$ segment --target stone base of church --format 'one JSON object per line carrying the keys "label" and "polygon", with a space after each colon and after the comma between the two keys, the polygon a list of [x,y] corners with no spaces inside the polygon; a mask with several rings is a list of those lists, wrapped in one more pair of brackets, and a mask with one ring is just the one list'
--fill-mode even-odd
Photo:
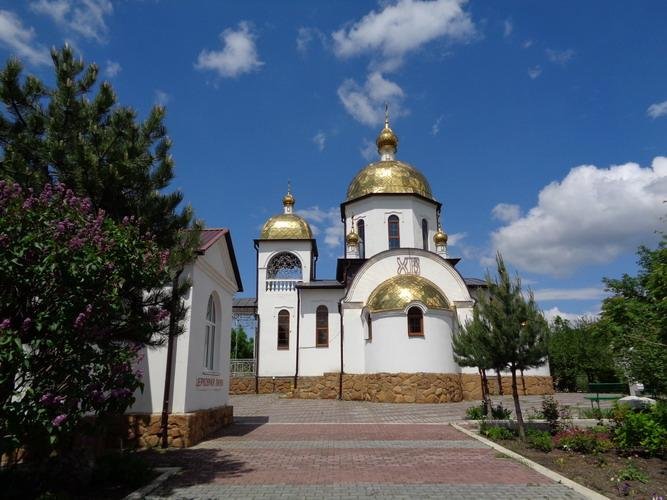
{"label": "stone base of church", "polygon": [[[442,403],[481,399],[481,382],[478,374],[395,373],[379,373],[375,374],[343,374],[343,400],[401,403]],[[299,377],[295,389],[293,377],[254,377],[232,378],[231,383],[230,394],[279,393],[302,399],[338,399],[340,389],[340,373],[327,373],[322,376],[312,377]],[[537,395],[554,394],[552,378],[548,376],[525,376],[517,378],[519,393],[523,395]],[[511,394],[511,377],[502,377],[502,386],[504,394]],[[492,395],[499,394],[496,377],[489,377],[489,388]]]}
{"label": "stone base of church", "polygon": [[[215,408],[185,413],[175,413],[169,415],[168,424],[168,443],[170,447],[181,448],[193,446],[221,428],[233,423],[233,407],[229,405]],[[110,446],[128,448],[146,448],[159,447],[161,443],[161,413],[151,414],[127,414],[116,417],[110,426],[107,441]]]}

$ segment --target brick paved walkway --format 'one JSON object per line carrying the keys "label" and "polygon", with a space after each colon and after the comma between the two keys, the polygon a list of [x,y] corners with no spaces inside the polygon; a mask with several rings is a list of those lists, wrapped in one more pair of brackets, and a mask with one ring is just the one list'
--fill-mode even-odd
{"label": "brick paved walkway", "polygon": [[502,455],[451,427],[447,422],[459,419],[468,404],[446,405],[400,405],[353,402],[284,400],[273,396],[235,396],[232,401],[235,406],[236,424],[223,430],[218,436],[193,448],[153,454],[153,460],[159,465],[184,467],[183,473],[169,479],[151,498],[359,498],[372,496],[380,498],[525,498],[582,498],[573,491]]}

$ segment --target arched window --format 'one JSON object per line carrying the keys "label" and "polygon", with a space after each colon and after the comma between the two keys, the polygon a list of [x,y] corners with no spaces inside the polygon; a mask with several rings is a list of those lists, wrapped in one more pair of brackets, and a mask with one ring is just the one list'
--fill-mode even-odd
{"label": "arched window", "polygon": [[422,236],[423,248],[424,250],[428,250],[428,223],[427,219],[423,218],[421,223],[422,229]]}
{"label": "arched window", "polygon": [[357,230],[359,238],[359,258],[365,258],[365,224],[363,220],[359,220],[357,223]]}
{"label": "arched window", "polygon": [[420,308],[415,306],[410,308],[407,315],[408,325],[408,336],[412,337],[415,336],[424,336],[423,323],[423,313]]}
{"label": "arched window", "polygon": [[329,347],[329,319],[328,308],[323,305],[319,305],[316,310],[316,347]]}
{"label": "arched window", "polygon": [[204,367],[209,370],[214,370],[215,364],[215,345],[216,323],[216,312],[214,299],[212,294],[211,294],[208,301],[205,325],[205,340],[204,363]]}
{"label": "arched window", "polygon": [[295,289],[294,284],[302,279],[302,269],[300,259],[295,255],[288,252],[280,252],[272,257],[267,266],[267,270],[266,291],[291,291]]}
{"label": "arched window", "polygon": [[389,249],[400,248],[400,239],[399,218],[395,215],[391,215],[388,219],[388,239]]}
{"label": "arched window", "polygon": [[283,350],[289,349],[289,342],[290,320],[290,316],[288,310],[282,309],[278,314],[278,333],[277,348]]}

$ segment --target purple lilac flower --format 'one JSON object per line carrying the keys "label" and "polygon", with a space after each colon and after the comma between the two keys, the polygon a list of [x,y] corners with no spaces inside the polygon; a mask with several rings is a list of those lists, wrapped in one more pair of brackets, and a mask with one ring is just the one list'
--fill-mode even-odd
{"label": "purple lilac flower", "polygon": [[21,328],[24,332],[29,330],[33,322],[31,318],[28,317],[23,320]]}
{"label": "purple lilac flower", "polygon": [[53,403],[54,396],[52,392],[48,392],[46,393],[40,397],[39,402],[40,403],[45,405],[49,405]]}
{"label": "purple lilac flower", "polygon": [[1,322],[0,323],[0,330],[9,329],[11,323],[10,319],[6,318]]}
{"label": "purple lilac flower", "polygon": [[52,420],[52,424],[54,427],[58,427],[67,419],[67,415],[63,414],[62,414],[60,415],[59,415]]}

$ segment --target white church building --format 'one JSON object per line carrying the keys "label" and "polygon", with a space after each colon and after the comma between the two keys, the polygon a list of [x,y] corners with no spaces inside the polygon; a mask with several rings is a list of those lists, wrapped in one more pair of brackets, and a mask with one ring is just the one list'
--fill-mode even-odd
{"label": "white church building", "polygon": [[[317,397],[402,402],[444,402],[478,397],[480,389],[476,369],[463,369],[456,364],[452,350],[452,335],[471,317],[476,293],[484,284],[482,280],[464,278],[455,267],[459,260],[448,255],[447,236],[441,225],[442,205],[435,197],[427,179],[418,169],[396,158],[398,140],[387,120],[376,141],[380,159],[362,168],[352,180],[340,208],[346,236],[344,256],[338,260],[335,279],[319,279],[316,275],[317,245],[307,221],[294,212],[295,198],[289,191],[283,199],[283,212],[268,219],[255,242],[257,257],[256,339],[255,376],[232,380],[232,393],[286,392],[298,397]],[[548,367],[525,372],[525,393],[540,394],[552,391]]]}

